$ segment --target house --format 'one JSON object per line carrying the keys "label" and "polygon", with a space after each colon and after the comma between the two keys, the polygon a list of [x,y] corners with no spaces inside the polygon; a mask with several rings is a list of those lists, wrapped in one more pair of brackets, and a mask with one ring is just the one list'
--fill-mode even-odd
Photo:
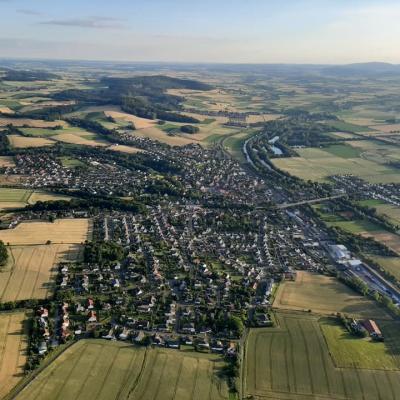
{"label": "house", "polygon": [[384,338],[378,326],[374,320],[366,320],[362,322],[365,328],[373,339],[376,340],[383,341]]}
{"label": "house", "polygon": [[89,311],[88,316],[88,320],[86,321],[91,322],[97,322],[97,316],[95,311]]}
{"label": "house", "polygon": [[38,347],[38,351],[39,355],[44,355],[47,351],[47,346],[46,342],[42,341],[39,345]]}

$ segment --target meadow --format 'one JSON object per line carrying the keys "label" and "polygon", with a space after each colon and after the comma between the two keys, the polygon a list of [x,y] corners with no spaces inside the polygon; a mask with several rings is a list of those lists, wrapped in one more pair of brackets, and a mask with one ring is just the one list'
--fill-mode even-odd
{"label": "meadow", "polygon": [[110,342],[103,340],[81,340],[69,348],[48,366],[15,397],[18,400],[38,399],[51,400],[60,398],[78,400],[111,400],[115,399],[128,400],[184,400],[188,399],[201,400],[220,400],[228,398],[227,385],[217,377],[217,372],[224,362],[216,356],[198,353],[156,348],[136,348],[130,344],[119,342]]}
{"label": "meadow", "polygon": [[27,341],[25,335],[26,331],[25,320],[26,316],[24,312],[15,312],[13,313],[0,313],[0,398],[2,398],[21,380],[24,375],[24,368],[26,361],[26,355]]}
{"label": "meadow", "polygon": [[294,281],[287,281],[279,286],[273,305],[274,308],[280,309],[304,311],[310,310],[315,313],[330,315],[339,312],[356,317],[366,317],[377,318],[388,317],[383,309],[372,301],[361,296],[337,280],[336,278],[305,271],[297,271],[297,279]]}
{"label": "meadow", "polygon": [[[375,365],[375,369],[364,369],[351,367],[345,368],[337,368],[330,354],[317,317],[302,313],[277,313],[277,319],[279,326],[275,328],[267,328],[251,329],[246,342],[243,384],[245,396],[254,396],[261,398],[292,400],[303,399],[308,400],[315,399],[370,400],[382,399],[393,400],[397,399],[400,392],[400,370],[379,370],[379,359]],[[386,357],[381,351],[380,356]]]}
{"label": "meadow", "polygon": [[368,255],[369,259],[370,258],[395,277],[400,281],[400,257],[384,257],[380,256]]}

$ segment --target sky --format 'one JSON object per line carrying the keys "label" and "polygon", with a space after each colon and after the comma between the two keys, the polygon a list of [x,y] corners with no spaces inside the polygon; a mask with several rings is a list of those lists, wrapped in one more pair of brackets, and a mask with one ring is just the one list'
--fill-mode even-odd
{"label": "sky", "polygon": [[400,0],[0,0],[0,58],[30,58],[135,61],[246,63],[302,63],[335,64],[375,61],[400,63]]}

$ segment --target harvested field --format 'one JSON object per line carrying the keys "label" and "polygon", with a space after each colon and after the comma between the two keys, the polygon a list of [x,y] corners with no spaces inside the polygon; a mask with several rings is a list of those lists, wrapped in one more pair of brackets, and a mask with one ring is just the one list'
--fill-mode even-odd
{"label": "harvested field", "polygon": [[105,115],[112,118],[116,120],[121,120],[127,122],[132,122],[134,125],[136,129],[140,129],[152,127],[158,123],[154,120],[138,117],[134,115],[123,112],[113,111],[105,111]]}
{"label": "harvested field", "polygon": [[108,145],[103,141],[87,139],[83,137],[73,133],[63,133],[50,137],[54,140],[63,142],[71,144],[82,145],[86,146],[99,147],[103,147]]}
{"label": "harvested field", "polygon": [[119,399],[124,400],[184,400],[188,399],[201,400],[220,400],[229,398],[226,385],[217,378],[216,373],[223,362],[220,358],[211,355],[156,348],[136,348],[129,344],[99,340],[81,340],[69,348],[53,362],[15,397],[19,400],[26,400],[39,398],[46,400],[58,398],[61,392],[64,399],[107,400]]}
{"label": "harvested field", "polygon": [[304,400],[318,399],[332,400],[336,399],[347,400],[368,400],[385,399],[396,400],[400,391],[400,371],[394,371],[374,369],[344,368],[337,368],[330,355],[317,317],[311,316],[305,313],[279,313],[277,316],[279,327],[271,328],[251,329],[246,343],[243,384],[245,397],[251,395],[261,399]]}
{"label": "harvested field", "polygon": [[26,357],[27,341],[25,337],[25,328],[24,324],[25,316],[25,312],[17,312],[13,313],[0,313],[0,394],[0,398],[2,398],[21,380],[24,375],[24,368],[26,361]]}
{"label": "harvested field", "polygon": [[63,261],[73,261],[77,259],[82,252],[82,246],[73,244],[55,244],[51,245],[23,246],[14,246],[10,247],[13,264],[12,268],[4,272],[0,272],[0,301],[4,302],[31,299],[45,299],[51,294],[53,286],[53,279],[56,272],[55,267],[58,262]]}
{"label": "harvested field", "polygon": [[17,127],[21,127],[26,126],[36,128],[50,128],[58,126],[67,126],[66,122],[61,120],[51,121],[38,120],[34,119],[22,118],[10,118],[0,117],[0,126],[12,125]]}
{"label": "harvested field", "polygon": [[275,300],[273,304],[274,308],[292,310],[297,310],[304,311],[311,310],[316,313],[325,314],[334,314],[338,312],[344,313],[356,317],[364,317],[377,318],[388,317],[382,308],[378,307],[374,302],[359,295],[351,289],[341,283],[335,278],[309,272],[301,271],[297,271],[297,278],[295,282],[288,281],[284,282],[278,289]]}
{"label": "harvested field", "polygon": [[90,219],[59,219],[52,222],[22,222],[14,228],[0,231],[0,239],[5,243],[9,243],[12,245],[22,245],[45,244],[49,241],[54,244],[80,244],[91,237],[92,225]]}
{"label": "harvested field", "polygon": [[124,153],[133,154],[144,151],[140,149],[135,147],[125,145],[121,145],[115,144],[117,145],[113,145],[107,148],[109,150],[116,151]]}
{"label": "harvested field", "polygon": [[8,138],[12,147],[17,148],[24,148],[37,147],[50,146],[55,144],[56,143],[52,140],[37,137],[26,137],[18,135],[7,135]]}
{"label": "harvested field", "polygon": [[375,231],[371,232],[365,231],[367,232],[360,232],[361,235],[365,237],[371,237],[375,239],[375,240],[384,244],[395,252],[400,255],[400,236],[396,234],[385,231]]}
{"label": "harvested field", "polygon": [[371,125],[370,128],[386,133],[400,133],[400,124],[381,124],[377,125]]}
{"label": "harvested field", "polygon": [[249,115],[247,118],[247,122],[251,124],[261,122],[266,122],[270,121],[275,120],[281,117],[281,115],[279,114],[262,114],[258,115]]}
{"label": "harvested field", "polygon": [[7,114],[14,114],[14,111],[8,107],[2,106],[0,106],[0,113]]}
{"label": "harvested field", "polygon": [[8,156],[0,156],[0,167],[11,167],[15,166],[15,164],[13,158]]}
{"label": "harvested field", "polygon": [[39,201],[50,201],[63,200],[67,201],[71,200],[71,197],[59,194],[41,191],[34,191],[29,198],[28,203],[30,204],[34,204]]}

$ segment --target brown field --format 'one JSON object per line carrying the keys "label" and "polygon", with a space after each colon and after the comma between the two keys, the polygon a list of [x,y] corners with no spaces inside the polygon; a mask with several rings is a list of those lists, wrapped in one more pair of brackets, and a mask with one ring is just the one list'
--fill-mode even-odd
{"label": "brown field", "polygon": [[396,132],[400,132],[400,124],[387,124],[383,125],[373,125],[369,126],[370,128],[386,133]]}
{"label": "brown field", "polygon": [[52,222],[23,222],[21,223],[13,229],[1,230],[0,233],[0,239],[5,243],[9,243],[12,245],[34,245],[45,244],[49,239],[52,243],[71,244],[80,244],[91,237],[92,225],[89,219],[82,218],[80,219],[59,219]]}
{"label": "brown field", "polygon": [[47,139],[38,137],[26,137],[18,135],[7,135],[8,138],[12,147],[17,148],[27,148],[36,147],[51,146],[55,144],[56,143],[52,140]]}
{"label": "brown field", "polygon": [[65,143],[81,145],[88,146],[98,146],[103,147],[107,145],[107,144],[101,141],[93,140],[84,138],[84,137],[71,133],[63,133],[50,137],[53,139],[57,141],[65,142]]}
{"label": "brown field", "polygon": [[0,106],[0,113],[9,114],[14,114],[14,111],[9,108],[10,107]]}
{"label": "brown field", "polygon": [[52,280],[54,276],[56,264],[61,261],[74,261],[82,252],[82,246],[75,244],[53,244],[51,245],[21,246],[11,246],[10,250],[12,258],[12,267],[6,271],[0,273],[0,301],[4,302],[31,299],[46,299],[52,291]]}
{"label": "brown field", "polygon": [[197,140],[189,139],[185,137],[177,136],[171,136],[157,127],[149,127],[151,128],[146,128],[134,131],[133,135],[135,136],[148,138],[166,143],[172,146],[183,146],[189,144],[198,142]]}
{"label": "brown field", "polygon": [[11,167],[15,166],[15,164],[13,158],[8,156],[0,156],[0,167]]}
{"label": "brown field", "polygon": [[376,318],[383,318],[388,317],[383,310],[372,301],[361,296],[340,282],[335,278],[309,272],[301,271],[297,271],[297,278],[295,282],[288,281],[283,283],[279,288],[273,305],[275,308],[282,309],[304,311],[310,310],[313,312],[323,314],[334,314],[338,312],[345,313],[354,316]]}
{"label": "brown field", "polygon": [[279,114],[262,114],[260,115],[249,115],[247,118],[247,122],[251,124],[254,123],[262,122],[266,122],[280,118],[282,116]]}
{"label": "brown field", "polygon": [[25,331],[24,321],[25,319],[25,313],[21,312],[14,313],[0,313],[0,398],[2,398],[15,386],[24,375],[24,368],[26,361],[26,356],[27,342],[24,335]]}
{"label": "brown field", "polygon": [[140,129],[147,128],[154,126],[156,123],[156,121],[144,118],[138,117],[134,115],[123,112],[115,111],[106,111],[104,112],[107,117],[111,117],[116,120],[122,120],[126,122],[132,122],[134,125],[136,129]]}
{"label": "brown field", "polygon": [[55,144],[56,143],[52,140],[37,137],[25,137],[18,135],[7,135],[11,145],[12,146],[16,148],[22,148],[37,147],[50,146]]}
{"label": "brown field", "polygon": [[66,122],[61,120],[53,121],[36,120],[32,119],[24,118],[6,118],[0,117],[0,126],[5,126],[10,124],[17,127],[27,126],[37,128],[51,128],[57,126],[67,126]]}
{"label": "brown field", "polygon": [[124,153],[133,154],[140,152],[144,151],[143,150],[135,147],[123,145],[114,144],[106,149],[109,150],[116,151]]}
{"label": "brown field", "polygon": [[365,231],[367,232],[360,232],[361,235],[367,237],[371,237],[375,239],[375,240],[384,244],[395,252],[399,254],[400,254],[400,236],[396,234],[385,231],[369,231],[371,232]]}
{"label": "brown field", "polygon": [[29,198],[28,203],[30,204],[34,204],[39,201],[48,201],[63,200],[67,200],[65,201],[71,200],[71,197],[63,195],[53,193],[49,193],[40,191],[34,191]]}

